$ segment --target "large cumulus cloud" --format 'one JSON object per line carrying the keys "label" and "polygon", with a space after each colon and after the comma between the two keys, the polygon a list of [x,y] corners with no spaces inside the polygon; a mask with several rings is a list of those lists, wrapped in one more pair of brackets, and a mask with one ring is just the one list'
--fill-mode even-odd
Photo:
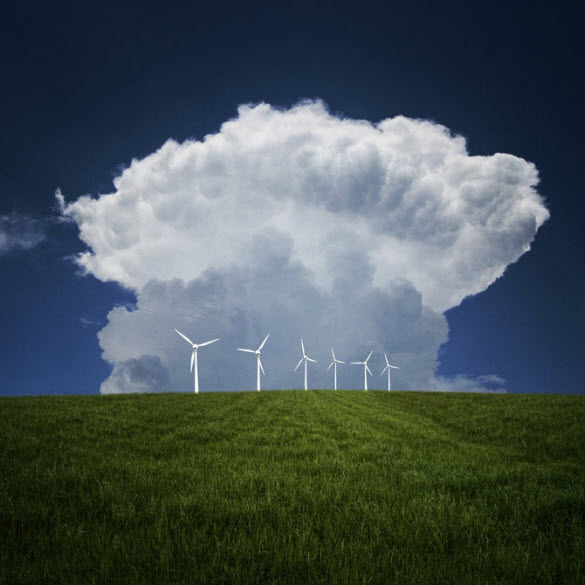
{"label": "large cumulus cloud", "polygon": [[[539,177],[534,165],[512,155],[470,156],[463,138],[432,122],[396,117],[377,123],[333,117],[321,102],[305,102],[285,111],[266,104],[240,107],[236,118],[223,124],[218,133],[182,143],[169,140],[155,153],[130,165],[114,182],[115,191],[95,199],[85,195],[64,208],[64,213],[77,223],[88,250],[77,259],[81,266],[100,280],[115,280],[137,293],[137,309],[114,308],[100,337],[105,359],[114,364],[145,355],[157,355],[171,372],[171,386],[178,388],[186,383],[182,342],[171,330],[174,326],[199,339],[221,335],[225,343],[207,347],[207,358],[202,357],[202,383],[217,389],[248,386],[245,355],[233,356],[232,345],[256,345],[266,332],[273,332],[266,358],[273,352],[266,383],[275,388],[294,384],[289,372],[296,362],[298,338],[301,334],[323,361],[331,343],[354,360],[371,347],[391,352],[403,365],[395,380],[395,387],[435,387],[436,352],[448,334],[443,312],[486,288],[526,251],[549,213],[535,189]],[[347,369],[347,385],[357,385],[357,372]],[[315,367],[316,384],[324,379]]]}

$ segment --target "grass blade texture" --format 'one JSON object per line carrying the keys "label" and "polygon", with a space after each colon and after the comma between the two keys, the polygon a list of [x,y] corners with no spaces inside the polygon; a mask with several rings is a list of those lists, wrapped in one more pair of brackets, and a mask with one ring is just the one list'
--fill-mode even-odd
{"label": "grass blade texture", "polygon": [[6,398],[0,399],[0,583],[230,583],[263,584],[364,583],[527,583],[585,583],[585,398],[577,396],[443,394],[388,392],[279,391],[269,392],[71,397]]}

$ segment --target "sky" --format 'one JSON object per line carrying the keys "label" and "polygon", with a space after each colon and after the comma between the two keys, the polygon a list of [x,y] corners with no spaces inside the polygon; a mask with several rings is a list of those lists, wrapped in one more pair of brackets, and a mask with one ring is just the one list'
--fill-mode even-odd
{"label": "sky", "polygon": [[[373,348],[371,388],[385,388],[383,351],[401,368],[393,372],[394,389],[515,392],[583,393],[585,324],[582,229],[582,43],[578,15],[569,4],[417,2],[285,4],[145,3],[14,5],[5,10],[0,56],[3,83],[0,182],[0,337],[1,395],[190,391],[189,346],[172,331],[176,327],[198,342],[221,336],[221,341],[200,351],[201,390],[246,390],[255,386],[253,357],[235,351],[235,347],[255,347],[270,333],[263,355],[265,388],[301,387],[302,376],[292,371],[300,356],[300,336],[317,362],[308,370],[311,387],[331,386],[330,347],[344,361],[362,360]],[[361,368],[345,365],[338,370],[341,388],[361,387]]]}

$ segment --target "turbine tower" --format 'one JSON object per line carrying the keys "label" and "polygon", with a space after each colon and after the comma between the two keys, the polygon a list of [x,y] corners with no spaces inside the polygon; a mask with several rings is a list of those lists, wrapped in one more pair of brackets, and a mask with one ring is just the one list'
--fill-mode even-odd
{"label": "turbine tower", "polygon": [[262,374],[265,374],[261,361],[261,351],[266,342],[270,335],[268,334],[263,341],[257,350],[245,349],[241,348],[237,348],[238,351],[252,353],[256,355],[257,359],[257,391],[261,390],[260,372],[262,371]]}
{"label": "turbine tower", "polygon": [[316,363],[316,360],[310,358],[306,355],[304,345],[301,337],[301,342],[302,352],[303,356],[296,366],[294,371],[296,372],[300,365],[304,362],[304,390],[307,391],[307,363],[308,361]]}
{"label": "turbine tower", "polygon": [[370,375],[372,375],[371,371],[370,371],[368,366],[367,363],[371,356],[373,352],[373,350],[372,350],[366,359],[362,362],[358,361],[354,362],[351,362],[352,365],[363,365],[364,367],[364,390],[366,391],[368,390],[367,381],[367,374],[369,371]]}
{"label": "turbine tower", "polygon": [[384,353],[385,360],[386,362],[386,366],[382,371],[380,375],[383,375],[386,370],[387,372],[387,377],[388,391],[392,390],[391,389],[391,369],[400,369],[399,367],[391,365],[388,360],[386,353]]}
{"label": "turbine tower", "polygon": [[339,360],[337,360],[335,356],[333,348],[331,348],[331,351],[333,360],[329,366],[327,370],[328,371],[333,365],[334,369],[334,390],[337,390],[337,364],[340,363],[344,364],[346,362]]}
{"label": "turbine tower", "polygon": [[174,329],[176,332],[192,346],[192,351],[190,367],[190,371],[194,371],[194,392],[199,394],[198,369],[198,349],[204,346],[209,345],[219,340],[219,338],[202,343],[196,344],[186,336],[178,330]]}

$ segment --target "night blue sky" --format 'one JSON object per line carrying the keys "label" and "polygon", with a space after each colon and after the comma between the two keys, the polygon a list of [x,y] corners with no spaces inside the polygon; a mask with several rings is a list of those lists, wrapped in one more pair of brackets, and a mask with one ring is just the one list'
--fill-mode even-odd
{"label": "night blue sky", "polygon": [[0,59],[3,80],[0,185],[0,214],[31,217],[47,237],[35,247],[0,253],[1,395],[79,393],[95,393],[112,368],[102,360],[97,335],[113,305],[134,302],[134,295],[117,285],[80,275],[70,256],[85,249],[75,225],[56,222],[55,189],[60,186],[67,199],[112,192],[112,179],[133,160],[155,152],[169,137],[181,141],[217,131],[223,122],[235,116],[238,104],[266,102],[286,109],[306,97],[323,99],[332,113],[373,122],[398,115],[432,120],[465,137],[471,155],[513,154],[537,165],[541,180],[538,188],[551,214],[528,252],[488,289],[448,311],[449,341],[441,348],[438,373],[443,376],[496,374],[506,380],[509,392],[583,392],[585,324],[582,229],[583,199],[583,46],[580,16],[568,4],[443,2],[317,3],[119,3],[62,3],[4,7]]}

